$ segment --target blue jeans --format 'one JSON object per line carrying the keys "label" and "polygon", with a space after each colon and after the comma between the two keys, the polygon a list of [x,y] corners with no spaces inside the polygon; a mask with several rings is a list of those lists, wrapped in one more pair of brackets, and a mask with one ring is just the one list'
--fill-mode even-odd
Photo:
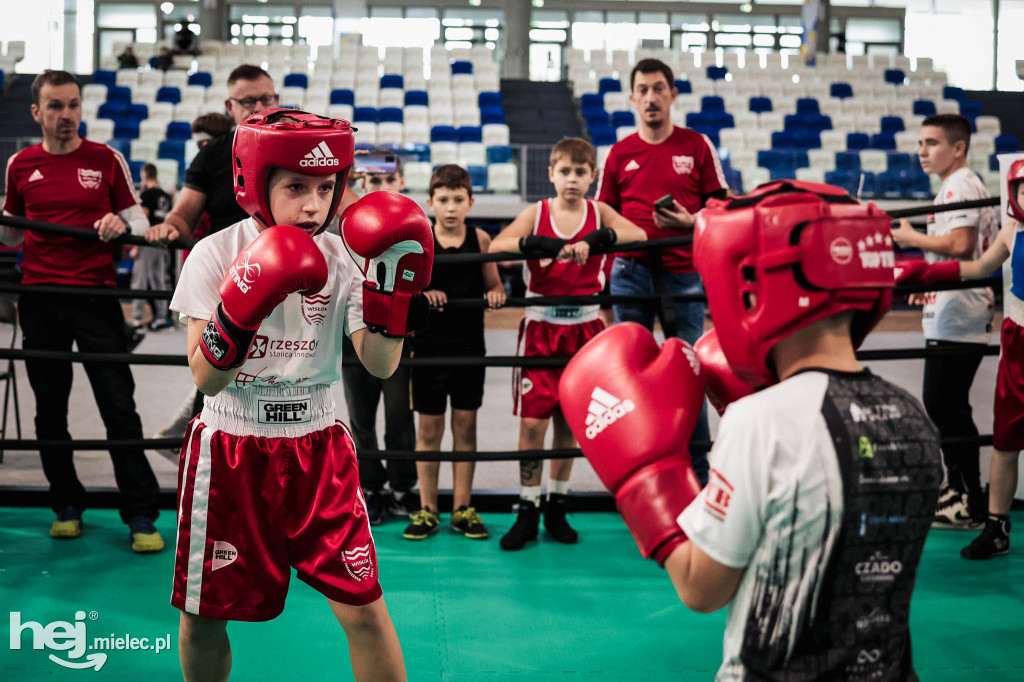
{"label": "blue jeans", "polygon": [[[631,258],[618,257],[614,261],[610,284],[610,295],[651,295],[655,294],[652,273],[648,264]],[[703,334],[704,302],[675,302],[674,306],[676,319],[677,335],[692,345]],[[665,327],[662,312],[657,301],[646,304],[614,304],[615,322],[637,322],[652,331],[655,314]],[[699,274],[663,272],[665,286],[669,295],[700,294],[704,291]],[[694,470],[702,484],[706,484],[708,477],[707,449],[691,446],[690,451]],[[710,441],[706,401],[704,402],[690,441]]]}

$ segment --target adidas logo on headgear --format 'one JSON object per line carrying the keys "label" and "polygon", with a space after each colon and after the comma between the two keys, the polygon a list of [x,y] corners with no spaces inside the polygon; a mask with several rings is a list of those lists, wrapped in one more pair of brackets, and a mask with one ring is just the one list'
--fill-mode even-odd
{"label": "adidas logo on headgear", "polygon": [[299,163],[300,167],[323,167],[336,166],[341,165],[339,161],[333,154],[327,145],[325,141],[321,141],[320,143],[307,153]]}
{"label": "adidas logo on headgear", "polygon": [[592,393],[586,421],[586,437],[591,440],[619,419],[635,409],[635,404],[630,400],[621,400],[599,387],[595,387]]}

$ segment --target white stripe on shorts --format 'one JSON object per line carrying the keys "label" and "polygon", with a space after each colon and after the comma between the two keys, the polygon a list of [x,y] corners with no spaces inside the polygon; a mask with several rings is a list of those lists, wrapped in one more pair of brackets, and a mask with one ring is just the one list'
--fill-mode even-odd
{"label": "white stripe on shorts", "polygon": [[210,445],[211,435],[216,431],[205,427],[200,434],[198,452],[190,452],[190,457],[199,457],[193,482],[192,507],[190,518],[190,526],[189,551],[187,565],[185,601],[185,612],[199,614],[207,533],[207,526],[211,472],[211,450]]}

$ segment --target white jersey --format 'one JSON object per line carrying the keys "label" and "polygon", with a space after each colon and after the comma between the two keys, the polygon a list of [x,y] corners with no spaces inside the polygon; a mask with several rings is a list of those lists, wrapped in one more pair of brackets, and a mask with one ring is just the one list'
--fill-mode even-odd
{"label": "white jersey", "polygon": [[[250,404],[257,405],[245,391],[271,396],[314,396],[314,402],[329,401],[329,406],[320,404],[309,406],[312,414],[333,423],[333,399],[330,391],[321,387],[338,382],[341,377],[343,336],[366,327],[362,319],[362,276],[348,254],[340,237],[326,232],[314,237],[328,263],[328,280],[323,290],[313,296],[290,294],[261,324],[247,358],[233,384],[216,395],[205,399],[204,423],[208,412],[239,415],[243,422],[251,417],[254,424],[264,424],[263,416],[248,409]],[[219,287],[232,262],[259,234],[253,219],[249,218],[201,240],[186,260],[170,306],[181,318],[212,319],[221,300]],[[301,417],[304,423],[313,425],[308,412]],[[232,424],[231,432],[244,426]]]}
{"label": "white jersey", "polygon": [[[923,331],[926,339],[971,343],[989,343],[993,318],[993,294],[990,288],[980,287],[968,289],[927,293],[923,314]],[[986,207],[942,212],[928,215],[927,234],[931,236],[944,236],[961,227],[977,226],[977,238],[974,252],[962,260],[976,260],[995,238],[998,228],[993,208]],[[988,198],[989,194],[983,183],[973,171],[965,167],[950,174],[943,182],[933,205],[939,205]],[[952,259],[951,257],[926,251],[925,258],[930,263]]]}
{"label": "white jersey", "polygon": [[807,370],[728,407],[710,456],[710,482],[677,521],[690,540],[715,561],[730,567],[746,569],[727,614],[722,663],[716,680],[783,679],[793,682],[828,679],[913,680],[909,628],[909,606],[914,576],[932,516],[942,475],[937,435],[920,404],[904,391],[871,374]]}

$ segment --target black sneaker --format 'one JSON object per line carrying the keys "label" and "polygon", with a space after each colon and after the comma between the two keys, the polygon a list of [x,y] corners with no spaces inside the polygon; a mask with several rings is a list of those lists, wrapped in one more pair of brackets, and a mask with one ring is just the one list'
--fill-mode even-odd
{"label": "black sneaker", "polygon": [[470,539],[487,539],[489,534],[475,508],[463,505],[453,512],[450,524],[452,531],[459,533]]}
{"label": "black sneaker", "polygon": [[372,527],[382,524],[386,504],[385,501],[385,494],[381,491],[375,491],[364,490],[364,494],[366,505],[368,519]]}
{"label": "black sneaker", "polygon": [[424,508],[411,515],[411,522],[407,527],[403,533],[403,538],[411,540],[422,540],[436,533],[439,527],[439,513],[431,510],[428,508]]}
{"label": "black sneaker", "polygon": [[532,501],[520,500],[517,518],[513,526],[500,540],[501,549],[512,551],[520,550],[529,542],[537,539],[539,524],[540,510]]}
{"label": "black sneaker", "polygon": [[397,517],[407,517],[420,509],[419,495],[410,491],[393,491],[387,498],[388,505],[386,510],[389,515]]}
{"label": "black sneaker", "polygon": [[960,552],[963,558],[971,560],[985,560],[998,556],[1008,556],[1010,543],[1009,537],[1011,525],[1010,520],[1002,520],[989,516],[985,523],[982,533]]}
{"label": "black sneaker", "polygon": [[563,494],[549,493],[544,512],[544,526],[546,531],[557,541],[564,544],[572,544],[578,542],[578,533],[567,522],[566,515],[568,508],[568,496]]}

